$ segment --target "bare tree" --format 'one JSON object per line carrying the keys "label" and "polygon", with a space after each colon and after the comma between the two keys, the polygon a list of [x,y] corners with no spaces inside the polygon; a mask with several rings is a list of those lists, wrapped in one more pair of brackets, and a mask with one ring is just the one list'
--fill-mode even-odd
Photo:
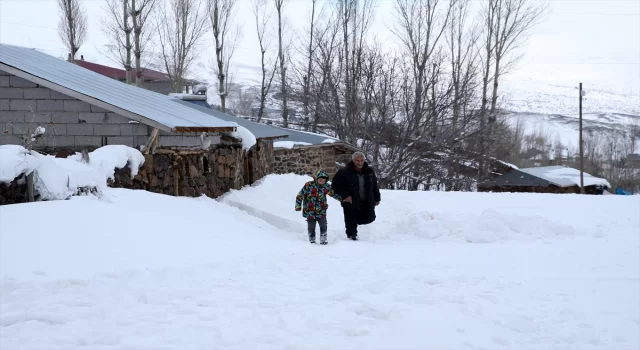
{"label": "bare tree", "polygon": [[104,12],[102,19],[102,30],[110,42],[106,45],[109,57],[118,64],[123,66],[126,72],[126,81],[129,85],[132,81],[132,53],[131,34],[132,30],[129,19],[129,0],[106,0]]}
{"label": "bare tree", "polygon": [[306,64],[302,76],[302,91],[303,114],[306,121],[305,126],[306,130],[309,130],[310,121],[309,116],[310,90],[312,75],[313,61],[315,48],[314,39],[314,32],[316,29],[316,23],[317,19],[316,14],[316,9],[318,0],[311,0],[312,10],[311,8],[310,23],[310,27],[308,33],[308,41],[306,42],[305,55]]}
{"label": "bare tree", "polygon": [[218,92],[221,102],[221,111],[226,112],[226,101],[229,91],[229,68],[231,59],[235,51],[239,34],[239,28],[231,28],[234,15],[234,11],[237,0],[208,0],[208,10],[215,43],[216,63],[216,73],[218,80]]}
{"label": "bare tree", "polygon": [[[449,25],[449,30],[447,38],[449,49],[449,53],[451,82],[453,86],[452,107],[452,118],[450,132],[452,135],[464,131],[459,129],[459,120],[467,113],[471,112],[465,108],[473,104],[474,97],[474,92],[477,86],[475,79],[477,75],[478,65],[478,60],[474,50],[475,44],[479,38],[475,31],[468,27],[468,12],[470,0],[458,0],[455,4]],[[454,137],[452,141],[457,140]]]}
{"label": "bare tree", "polygon": [[442,5],[440,0],[433,1],[429,0],[396,0],[396,11],[400,20],[395,32],[401,41],[412,64],[413,75],[412,80],[415,85],[414,100],[411,113],[416,121],[422,121],[421,128],[423,133],[427,132],[427,128],[433,125],[428,119],[437,117],[432,113],[428,113],[427,108],[428,99],[427,94],[434,83],[435,63],[434,58],[440,43],[440,39],[447,28],[453,9],[453,2]]}
{"label": "bare tree", "polygon": [[511,60],[507,61],[509,55],[521,45],[522,41],[532,28],[537,24],[548,7],[546,0],[490,0],[490,3],[495,3],[495,16],[492,22],[493,26],[490,31],[494,37],[494,60],[493,83],[491,106],[491,112],[495,112],[498,96],[499,77],[509,70],[511,65],[515,63],[520,56],[513,57]]}
{"label": "bare tree", "polygon": [[184,82],[191,66],[200,52],[199,45],[207,31],[209,22],[201,0],[168,0],[169,5],[158,9],[158,20],[157,25],[161,64],[172,82],[174,92],[183,92]]}
{"label": "bare tree", "polygon": [[141,61],[143,53],[146,51],[146,47],[151,38],[151,32],[150,28],[152,27],[150,23],[152,14],[159,0],[131,0],[131,4],[130,15],[132,19],[134,38],[134,50],[136,74],[136,86],[141,87],[143,82],[142,71],[142,65]]}
{"label": "bare tree", "polygon": [[548,7],[546,0],[490,0],[497,2],[497,11],[492,32],[494,36],[495,48],[494,52],[493,89],[491,96],[491,112],[493,113],[496,109],[496,104],[498,100],[498,82],[501,75],[508,71],[511,65],[515,63],[520,56],[517,56],[508,61],[505,61],[510,54],[519,47],[525,37],[533,27],[537,24]]}
{"label": "bare tree", "polygon": [[309,104],[313,111],[313,117],[311,123],[312,131],[317,133],[321,116],[324,121],[332,121],[336,129],[332,131],[337,135],[340,129],[337,128],[340,124],[336,121],[342,118],[342,105],[340,101],[340,95],[339,91],[343,72],[340,59],[338,57],[340,52],[342,52],[339,34],[341,30],[337,11],[334,11],[329,19],[324,23],[316,28],[313,37],[315,50],[309,59],[313,61],[311,72],[308,76],[309,94]]}
{"label": "bare tree", "polygon": [[87,17],[85,9],[81,5],[80,0],[58,0],[58,3],[61,13],[58,27],[59,31],[59,36],[69,51],[70,55],[70,61],[75,62],[75,56],[86,39],[87,31]]}
{"label": "bare tree", "polygon": [[[108,56],[118,64],[124,67],[126,74],[126,83],[132,83],[134,79],[132,73],[135,69],[135,79],[137,87],[142,85],[142,62],[147,53],[147,48],[152,36],[153,26],[150,22],[152,13],[159,0],[106,0],[105,14],[102,18],[102,29],[110,42],[107,46]],[[132,57],[135,57],[135,63],[132,62]]]}
{"label": "bare tree", "polygon": [[283,25],[282,11],[287,0],[273,0],[277,15],[278,37],[278,57],[280,72],[280,88],[282,104],[282,113],[283,125],[286,129],[288,126],[288,121],[289,113],[287,99],[287,79],[286,75],[287,71],[287,65],[288,59],[285,59],[285,50],[283,42]]}
{"label": "bare tree", "polygon": [[272,63],[268,63],[267,60],[266,54],[271,42],[269,39],[271,36],[268,31],[270,14],[267,8],[267,0],[253,0],[252,8],[254,15],[258,39],[261,55],[261,67],[262,73],[261,80],[260,105],[257,117],[257,121],[260,122],[263,115],[266,102],[266,98],[270,90],[278,61],[276,57]]}
{"label": "bare tree", "polygon": [[356,141],[354,135],[344,133],[355,130],[358,108],[357,104],[358,94],[358,80],[360,77],[359,70],[361,69],[366,48],[366,43],[365,39],[375,11],[375,4],[374,0],[340,0],[337,9],[340,14],[342,33],[343,54],[342,59],[344,62],[345,109],[340,132],[348,141],[352,142]]}

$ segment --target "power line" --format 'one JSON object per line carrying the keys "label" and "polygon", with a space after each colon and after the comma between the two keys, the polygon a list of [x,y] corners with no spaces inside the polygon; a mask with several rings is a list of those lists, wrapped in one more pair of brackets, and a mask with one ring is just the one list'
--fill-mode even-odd
{"label": "power line", "polygon": [[41,28],[58,30],[57,29],[57,28],[50,27],[37,25],[21,23],[12,22],[0,21],[0,23],[4,24],[8,24],[24,26]]}

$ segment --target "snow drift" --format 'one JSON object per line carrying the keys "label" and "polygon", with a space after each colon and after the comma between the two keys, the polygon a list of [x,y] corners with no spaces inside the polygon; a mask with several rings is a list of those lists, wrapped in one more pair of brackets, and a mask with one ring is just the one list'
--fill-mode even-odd
{"label": "snow drift", "polygon": [[463,349],[540,349],[559,348],[572,350],[635,349],[639,348],[640,309],[638,267],[640,263],[640,196],[602,196],[383,191],[376,223],[361,228],[359,243],[345,240],[339,202],[329,198],[329,246],[309,245],[306,239],[306,225],[300,213],[294,211],[295,194],[309,177],[292,175],[270,175],[254,186],[231,192],[222,199],[172,197],[141,191],[108,188],[102,197],[81,196],[67,200],[0,206],[0,344],[7,349],[243,349]]}
{"label": "snow drift", "polygon": [[66,158],[58,158],[48,155],[44,155],[32,150],[30,151],[19,145],[1,145],[0,150],[0,182],[9,183],[22,175],[27,175],[34,171],[34,188],[41,200],[63,200],[82,192],[93,192],[102,193],[107,187],[107,179],[113,179],[115,169],[127,166],[131,169],[131,176],[135,176],[145,159],[143,155],[136,149],[121,145],[109,145],[101,147],[87,154],[87,159],[83,159],[83,154],[77,153]]}
{"label": "snow drift", "polygon": [[[640,213],[640,205],[637,198],[622,199],[617,196],[596,196],[536,194],[469,193],[459,192],[419,192],[382,190],[382,201],[376,212],[378,218],[374,224],[359,227],[361,239],[378,241],[417,238],[439,241],[452,241],[476,243],[488,243],[507,240],[529,241],[580,236],[599,237],[622,224],[618,218],[619,213],[629,213],[629,207],[635,207]],[[289,174],[285,175],[268,175],[253,186],[231,191],[220,199],[230,204],[243,203],[242,209],[255,216],[262,217],[276,227],[291,227],[290,221],[299,223],[292,232],[304,232],[304,223],[300,213],[294,211],[295,194],[312,177]],[[329,197],[328,221],[329,239],[341,239],[345,236],[342,209],[338,201]],[[268,206],[260,205],[268,197]],[[600,210],[594,211],[594,206]]]}

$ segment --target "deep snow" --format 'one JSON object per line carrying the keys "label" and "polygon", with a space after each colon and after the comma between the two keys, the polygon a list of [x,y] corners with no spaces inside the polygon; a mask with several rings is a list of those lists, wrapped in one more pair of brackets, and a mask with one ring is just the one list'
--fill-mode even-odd
{"label": "deep snow", "polygon": [[232,192],[219,200],[178,198],[139,191],[107,189],[103,198],[75,197],[71,200],[0,206],[0,347],[6,349],[371,349],[637,349],[640,345],[640,197],[383,191],[376,223],[360,229],[361,242],[351,242],[344,238],[339,202],[329,198],[329,246],[312,246],[306,242],[304,220],[294,209],[295,194],[309,177],[292,175],[269,175],[256,186]]}

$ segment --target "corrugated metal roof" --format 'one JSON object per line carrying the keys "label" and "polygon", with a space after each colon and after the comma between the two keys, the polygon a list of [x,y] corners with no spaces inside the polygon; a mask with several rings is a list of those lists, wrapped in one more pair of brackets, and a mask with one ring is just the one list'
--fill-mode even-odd
{"label": "corrugated metal roof", "polygon": [[12,45],[0,44],[0,63],[43,80],[49,83],[48,87],[54,90],[59,86],[78,93],[78,99],[88,98],[103,102],[108,105],[130,113],[126,116],[152,126],[157,127],[165,131],[186,131],[204,129],[234,130],[238,124],[220,119],[174,102],[172,97],[123,83],[36,50]]}
{"label": "corrugated metal roof", "polygon": [[[289,136],[284,130],[280,130],[265,124],[254,122],[234,116],[221,112],[210,107],[206,102],[202,104],[205,101],[192,100],[194,101],[187,101],[177,98],[172,99],[177,103],[181,104],[223,120],[234,122],[250,131],[257,138],[281,138]],[[209,107],[204,107],[205,103]]]}

